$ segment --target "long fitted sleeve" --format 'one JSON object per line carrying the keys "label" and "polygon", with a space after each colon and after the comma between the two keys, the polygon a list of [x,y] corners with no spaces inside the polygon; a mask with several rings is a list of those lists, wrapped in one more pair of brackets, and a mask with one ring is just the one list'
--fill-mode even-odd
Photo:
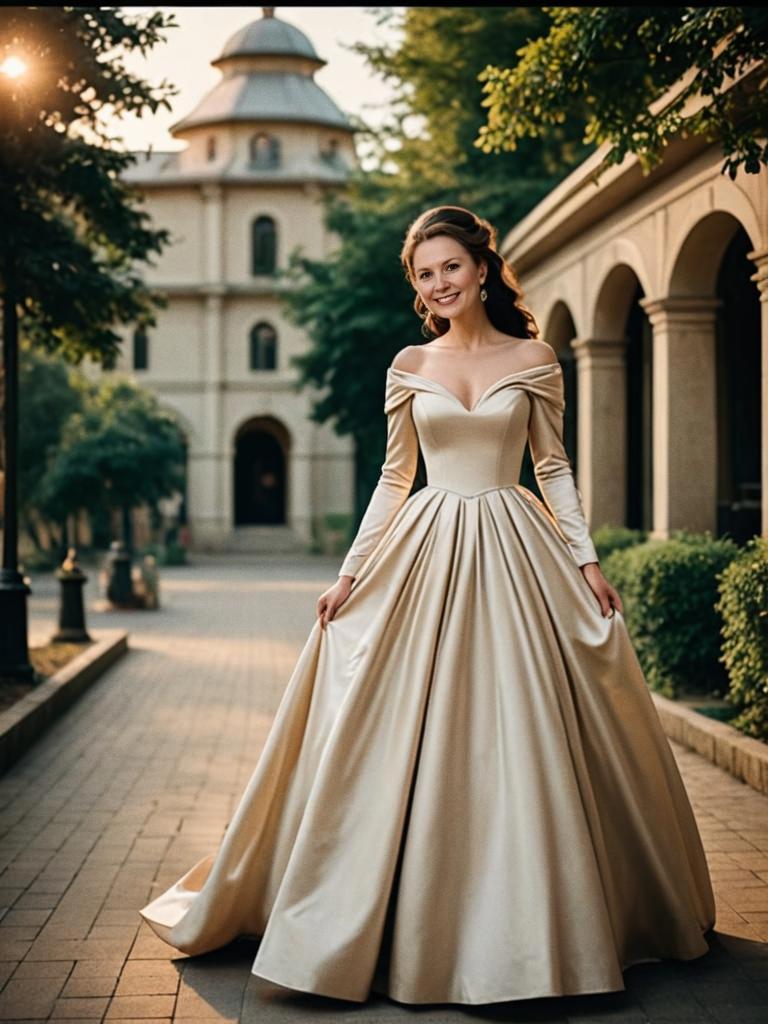
{"label": "long fitted sleeve", "polygon": [[392,520],[409,495],[416,473],[418,462],[418,437],[412,417],[410,400],[398,397],[384,405],[388,409],[386,454],[379,478],[353,542],[337,575],[356,576],[362,565],[375,548]]}
{"label": "long fitted sleeve", "polygon": [[581,494],[576,486],[572,466],[564,447],[563,432],[564,397],[562,375],[557,372],[552,388],[554,394],[548,397],[532,394],[528,437],[536,479],[548,507],[563,534],[578,565],[599,561],[584,514]]}

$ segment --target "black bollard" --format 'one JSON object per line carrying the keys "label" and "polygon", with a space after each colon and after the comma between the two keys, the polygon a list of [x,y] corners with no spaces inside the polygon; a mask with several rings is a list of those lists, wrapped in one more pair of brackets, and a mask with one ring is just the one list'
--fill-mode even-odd
{"label": "black bollard", "polygon": [[117,607],[128,608],[135,607],[136,603],[134,595],[131,574],[131,559],[121,541],[113,541],[110,546],[110,553],[108,557],[108,572],[107,595],[109,602]]}
{"label": "black bollard", "polygon": [[83,587],[88,578],[76,562],[76,548],[69,548],[66,558],[55,574],[61,583],[59,617],[59,629],[51,638],[51,642],[90,642],[93,640],[86,631],[83,598]]}

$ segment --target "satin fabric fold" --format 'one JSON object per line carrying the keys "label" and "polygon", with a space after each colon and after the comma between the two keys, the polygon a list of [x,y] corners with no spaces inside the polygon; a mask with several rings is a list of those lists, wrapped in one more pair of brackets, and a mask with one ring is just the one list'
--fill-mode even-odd
{"label": "satin fabric fold", "polygon": [[[389,457],[401,479],[358,537],[359,564],[350,595],[323,632],[316,621],[294,667],[264,748],[219,848],[140,912],[163,940],[187,953],[206,953],[241,935],[261,936],[252,973],[290,988],[359,1002],[375,991],[405,1003],[479,1003],[624,989],[622,972],[629,964],[666,958],[690,959],[704,954],[716,911],[704,852],[688,797],[620,613],[605,619],[573,553],[584,546],[584,533],[563,526],[529,490],[508,480],[530,428],[532,397],[553,386],[551,370],[537,369],[488,390],[473,413],[430,385],[389,374],[388,411],[406,410],[425,455],[429,484],[395,506],[394,493],[407,481],[412,449],[409,426],[392,429]],[[550,414],[537,423],[540,459],[563,471],[557,445],[541,440],[558,426]],[[553,495],[560,508],[576,509],[569,485]]]}

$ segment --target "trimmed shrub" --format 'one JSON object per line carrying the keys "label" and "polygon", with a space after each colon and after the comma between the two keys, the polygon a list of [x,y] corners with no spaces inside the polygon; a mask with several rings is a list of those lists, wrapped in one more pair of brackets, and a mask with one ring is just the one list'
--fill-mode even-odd
{"label": "trimmed shrub", "polygon": [[44,572],[52,572],[60,566],[61,559],[58,547],[53,547],[46,550],[36,549],[30,549],[24,557],[20,557],[18,561],[20,572],[24,571],[41,573]]}
{"label": "trimmed shrub", "polygon": [[709,532],[702,534],[678,531],[667,541],[652,540],[612,553],[602,566],[605,576],[619,592],[625,607],[624,617],[644,673],[651,688],[671,698],[692,694],[723,696],[728,688],[728,676],[719,660],[721,616],[716,609],[718,597],[718,575],[738,554],[738,546],[731,539],[714,539]]}
{"label": "trimmed shrub", "polygon": [[162,564],[168,566],[187,565],[187,551],[186,547],[176,541],[171,541],[164,545]]}
{"label": "trimmed shrub", "polygon": [[151,543],[143,546],[135,552],[135,557],[140,559],[149,554],[155,557],[157,565],[166,566],[174,566],[187,564],[187,549],[176,541],[172,541],[166,544],[158,543]]}
{"label": "trimmed shrub", "polygon": [[718,611],[723,620],[721,658],[729,678],[729,701],[739,709],[739,714],[729,723],[752,737],[768,741],[768,539],[758,536],[749,540],[739,555],[720,573]]}
{"label": "trimmed shrub", "polygon": [[644,542],[647,538],[647,531],[607,525],[603,525],[590,532],[596,549],[598,557],[601,562],[616,550],[622,550]]}

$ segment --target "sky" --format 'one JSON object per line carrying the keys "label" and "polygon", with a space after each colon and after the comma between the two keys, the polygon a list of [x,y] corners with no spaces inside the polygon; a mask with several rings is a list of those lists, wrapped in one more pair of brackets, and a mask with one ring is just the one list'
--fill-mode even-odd
{"label": "sky", "polygon": [[[172,100],[173,112],[160,108],[155,115],[148,111],[141,118],[124,117],[110,126],[111,131],[123,137],[125,149],[145,151],[151,144],[154,150],[172,150],[184,148],[184,143],[170,135],[169,127],[191,111],[198,102],[221,78],[221,72],[210,66],[210,61],[218,56],[228,38],[245,25],[262,17],[262,7],[150,7],[121,5],[120,10],[131,16],[158,11],[174,14],[178,27],[165,30],[166,42],[157,44],[144,58],[138,51],[127,55],[125,61],[128,70],[157,86],[166,78],[180,90]],[[374,9],[369,7],[315,7],[281,6],[275,8],[275,16],[298,27],[309,37],[317,53],[329,63],[315,74],[315,80],[347,114],[356,114],[371,124],[381,123],[392,95],[392,86],[370,72],[362,58],[344,47],[359,41],[371,44],[397,41],[397,34],[390,26],[378,26]]]}

